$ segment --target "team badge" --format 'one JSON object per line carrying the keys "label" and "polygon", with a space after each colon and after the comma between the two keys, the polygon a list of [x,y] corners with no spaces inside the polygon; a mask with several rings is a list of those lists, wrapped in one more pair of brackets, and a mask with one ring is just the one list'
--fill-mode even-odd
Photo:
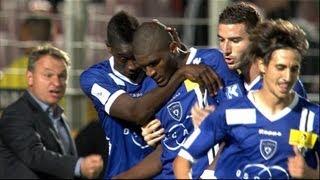
{"label": "team badge", "polygon": [[260,142],[260,152],[263,157],[266,160],[270,160],[268,159],[272,158],[275,153],[277,149],[277,142],[269,139],[262,139]]}
{"label": "team badge", "polygon": [[175,102],[171,103],[171,104],[167,106],[167,109],[171,117],[175,120],[179,122],[180,122],[180,121],[182,117],[182,107],[180,102]]}

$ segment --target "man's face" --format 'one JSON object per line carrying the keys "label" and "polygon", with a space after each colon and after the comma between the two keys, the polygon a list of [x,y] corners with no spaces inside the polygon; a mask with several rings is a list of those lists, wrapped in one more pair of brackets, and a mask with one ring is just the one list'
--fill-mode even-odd
{"label": "man's face", "polygon": [[143,69],[146,73],[149,76],[155,80],[160,87],[165,86],[169,81],[172,75],[177,69],[177,65],[169,52],[170,51],[162,50],[164,51],[159,51],[152,53],[148,53],[148,55],[138,55],[136,56],[137,62]]}
{"label": "man's face", "polygon": [[127,77],[131,80],[135,82],[139,82],[140,79],[141,81],[141,77],[144,74],[142,70],[136,63],[136,61],[134,57],[132,49],[132,45],[128,43],[119,43],[114,45],[111,48],[111,53],[114,57],[115,61],[115,69],[119,71],[119,72]]}
{"label": "man's face", "polygon": [[249,37],[249,35],[246,31],[246,27],[244,23],[238,23],[236,24],[219,24],[218,27],[218,32],[219,44],[220,48],[224,54],[225,60],[229,68],[229,69],[234,70],[239,69],[242,65],[242,63],[240,58],[243,53],[247,48],[250,42]]}
{"label": "man's face", "polygon": [[28,71],[27,76],[29,91],[40,100],[45,103],[49,105],[53,105],[57,104],[60,99],[64,96],[66,88],[67,74],[67,65],[63,60],[57,59],[49,55],[45,55],[40,58],[35,64],[33,71]]}
{"label": "man's face", "polygon": [[268,65],[263,64],[260,60],[259,66],[260,70],[264,75],[264,88],[268,90],[275,96],[280,99],[287,97],[298,77],[300,68],[300,56],[296,50],[292,49],[278,49],[272,53],[270,61]]}

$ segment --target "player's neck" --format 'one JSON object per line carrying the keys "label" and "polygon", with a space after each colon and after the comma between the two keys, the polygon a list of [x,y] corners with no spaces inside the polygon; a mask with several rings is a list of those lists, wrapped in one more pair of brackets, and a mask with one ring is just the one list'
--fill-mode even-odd
{"label": "player's neck", "polygon": [[251,64],[249,68],[246,69],[248,70],[244,71],[243,70],[244,80],[247,84],[252,84],[250,83],[256,79],[256,77],[260,75],[260,70],[259,72],[258,64],[256,63],[252,63],[254,64]]}
{"label": "player's neck", "polygon": [[288,95],[288,96],[280,98],[275,95],[275,94],[271,92],[267,89],[266,88],[262,88],[262,89],[255,92],[253,94],[254,101],[261,107],[273,115],[281,111],[285,108],[289,106],[292,102],[294,98],[294,94],[293,92],[289,94]]}
{"label": "player's neck", "polygon": [[178,64],[178,68],[180,68],[182,66],[186,65],[190,52],[188,51],[183,51],[185,52],[180,52],[178,56],[176,57],[177,59]]}

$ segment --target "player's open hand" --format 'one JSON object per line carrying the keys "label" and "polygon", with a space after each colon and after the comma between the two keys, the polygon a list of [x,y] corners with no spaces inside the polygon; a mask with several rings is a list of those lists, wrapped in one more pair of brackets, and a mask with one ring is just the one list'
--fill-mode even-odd
{"label": "player's open hand", "polygon": [[215,110],[215,106],[214,105],[210,105],[203,108],[200,107],[198,103],[194,103],[196,104],[193,106],[191,110],[192,122],[194,126],[194,128],[198,128],[202,122],[209,114]]}
{"label": "player's open hand", "polygon": [[141,127],[142,131],[142,136],[143,136],[146,143],[150,146],[155,147],[160,141],[162,139],[165,137],[164,130],[161,126],[161,124],[160,120],[156,119],[153,120],[143,127]]}

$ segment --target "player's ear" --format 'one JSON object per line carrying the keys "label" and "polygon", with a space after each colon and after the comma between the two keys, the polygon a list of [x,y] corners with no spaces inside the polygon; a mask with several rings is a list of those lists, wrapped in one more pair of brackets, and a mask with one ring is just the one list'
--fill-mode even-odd
{"label": "player's ear", "polygon": [[32,72],[29,70],[27,70],[26,74],[27,82],[28,86],[32,86],[33,84],[33,72]]}
{"label": "player's ear", "polygon": [[175,54],[178,52],[178,43],[176,41],[172,41],[169,46],[170,52],[171,52]]}
{"label": "player's ear", "polygon": [[105,40],[106,48],[107,46],[107,50],[111,55],[112,48],[110,44],[107,40]]}
{"label": "player's ear", "polygon": [[261,74],[265,74],[266,69],[265,71],[266,65],[264,63],[262,58],[258,58],[257,62],[258,60],[258,64],[259,70]]}

